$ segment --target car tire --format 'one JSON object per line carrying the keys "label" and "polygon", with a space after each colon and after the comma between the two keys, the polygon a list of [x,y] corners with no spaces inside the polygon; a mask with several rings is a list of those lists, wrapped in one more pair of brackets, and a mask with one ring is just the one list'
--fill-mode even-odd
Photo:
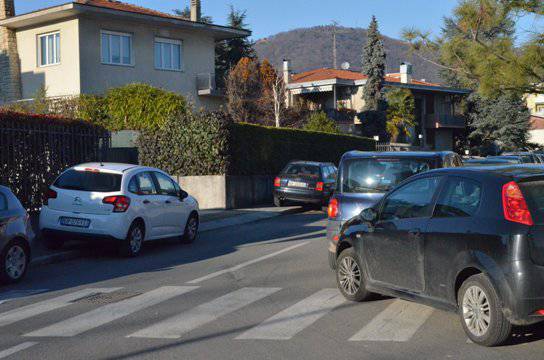
{"label": "car tire", "polygon": [[141,222],[134,222],[129,229],[126,239],[120,242],[119,247],[119,254],[124,257],[135,257],[139,255],[143,246],[144,241],[145,237],[145,231],[144,227]]}
{"label": "car tire", "polygon": [[0,258],[0,282],[6,284],[11,284],[19,282],[25,277],[30,260],[30,253],[28,244],[26,241],[18,239],[11,242],[2,250]]}
{"label": "car tire", "polygon": [[336,263],[336,274],[337,286],[344,297],[348,300],[356,302],[361,302],[371,299],[372,293],[366,290],[366,288],[362,264],[360,259],[357,255],[353,248],[348,248],[341,253]]}
{"label": "car tire", "polygon": [[275,208],[276,207],[283,207],[285,203],[284,200],[283,200],[276,196],[274,196],[274,200],[273,200]]}
{"label": "car tire", "polygon": [[181,243],[186,244],[191,244],[197,239],[198,235],[199,222],[198,215],[194,213],[192,214],[191,214],[186,224],[184,234],[181,238]]}
{"label": "car tire", "polygon": [[512,325],[504,315],[502,309],[501,301],[497,292],[488,278],[483,274],[478,274],[472,276],[465,281],[460,288],[457,296],[458,300],[459,314],[463,328],[465,332],[472,342],[480,345],[489,347],[501,345],[510,337],[512,329]]}
{"label": "car tire", "polygon": [[56,237],[46,235],[44,236],[43,237],[43,243],[47,250],[60,250],[64,245],[64,240]]}
{"label": "car tire", "polygon": [[336,265],[337,258],[335,253],[328,251],[328,259],[329,265],[331,269],[332,270],[336,270],[337,263]]}

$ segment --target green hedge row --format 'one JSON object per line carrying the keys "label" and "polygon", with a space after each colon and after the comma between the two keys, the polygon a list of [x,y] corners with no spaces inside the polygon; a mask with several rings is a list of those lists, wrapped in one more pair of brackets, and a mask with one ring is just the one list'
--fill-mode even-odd
{"label": "green hedge row", "polygon": [[339,135],[293,129],[267,127],[248,124],[232,123],[219,114],[212,113],[187,114],[170,119],[164,129],[145,130],[139,138],[139,148],[140,161],[143,165],[159,167],[170,173],[182,176],[211,175],[276,175],[290,160],[297,159],[338,163],[341,155],[350,150],[375,150],[375,142],[371,139],[346,135]]}

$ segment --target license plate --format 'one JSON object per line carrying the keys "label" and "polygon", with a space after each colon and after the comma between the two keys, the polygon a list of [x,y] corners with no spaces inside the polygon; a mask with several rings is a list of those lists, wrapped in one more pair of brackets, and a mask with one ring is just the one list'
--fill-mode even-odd
{"label": "license plate", "polygon": [[303,182],[293,181],[289,181],[288,184],[289,187],[294,187],[307,188],[308,186],[308,184]]}
{"label": "license plate", "polygon": [[61,217],[60,220],[60,224],[64,226],[78,227],[83,228],[88,228],[90,225],[90,220],[88,219],[75,218],[65,217]]}

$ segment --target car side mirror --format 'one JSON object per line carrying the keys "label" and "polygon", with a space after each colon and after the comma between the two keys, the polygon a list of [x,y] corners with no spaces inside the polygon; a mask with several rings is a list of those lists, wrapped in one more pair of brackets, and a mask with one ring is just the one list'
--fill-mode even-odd
{"label": "car side mirror", "polygon": [[180,190],[179,195],[180,200],[182,200],[182,201],[186,199],[189,195],[186,191],[182,190]]}
{"label": "car side mirror", "polygon": [[375,209],[373,208],[366,208],[368,209],[364,209],[360,214],[361,219],[365,222],[372,224],[377,220],[378,215]]}

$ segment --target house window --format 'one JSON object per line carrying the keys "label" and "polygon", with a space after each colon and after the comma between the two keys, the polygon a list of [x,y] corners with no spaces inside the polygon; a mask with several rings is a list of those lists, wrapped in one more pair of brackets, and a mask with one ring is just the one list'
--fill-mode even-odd
{"label": "house window", "polygon": [[130,34],[105,31],[101,31],[101,60],[103,64],[131,66],[134,64],[133,57],[132,35]]}
{"label": "house window", "polygon": [[55,65],[60,63],[60,32],[53,33],[45,34],[39,36],[39,65],[44,66]]}
{"label": "house window", "polygon": [[159,38],[155,38],[155,68],[158,69],[163,70],[182,71],[182,42],[178,40],[174,40]]}

